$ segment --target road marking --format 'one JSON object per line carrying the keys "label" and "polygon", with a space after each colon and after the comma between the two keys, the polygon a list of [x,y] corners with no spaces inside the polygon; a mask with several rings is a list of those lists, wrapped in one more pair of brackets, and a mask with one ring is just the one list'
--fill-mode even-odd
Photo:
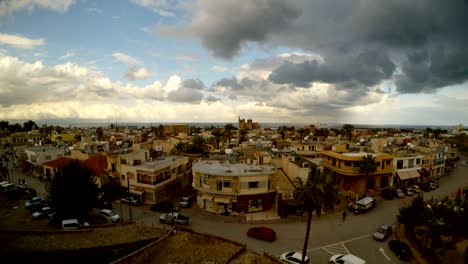
{"label": "road marking", "polygon": [[349,251],[344,244],[340,242],[335,244],[326,246],[327,247],[322,247],[323,250],[332,255],[342,254],[344,254],[342,255],[351,253]]}
{"label": "road marking", "polygon": [[379,250],[386,259],[391,262],[391,260],[385,253],[383,248],[381,247],[380,246]]}
{"label": "road marking", "polygon": [[344,243],[347,243],[352,241],[357,240],[368,237],[373,234],[371,233],[364,235],[354,238],[343,241],[340,242],[327,245],[315,248],[309,249],[306,251],[312,251],[321,249],[327,247],[335,245],[341,243],[344,245]]}

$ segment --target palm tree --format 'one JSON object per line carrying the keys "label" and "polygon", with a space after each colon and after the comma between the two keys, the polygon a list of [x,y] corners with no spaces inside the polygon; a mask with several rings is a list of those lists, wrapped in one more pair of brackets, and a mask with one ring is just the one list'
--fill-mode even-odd
{"label": "palm tree", "polygon": [[367,180],[370,174],[375,173],[377,169],[377,167],[375,159],[372,154],[368,154],[364,156],[363,156],[362,160],[359,163],[360,173],[365,175]]}
{"label": "palm tree", "polygon": [[242,143],[242,142],[247,140],[246,135],[248,134],[248,130],[246,129],[243,129],[239,130],[239,141],[238,139],[239,144]]}
{"label": "palm tree", "polygon": [[344,134],[346,138],[346,139],[351,140],[353,138],[353,134],[354,126],[350,124],[344,124],[342,129]]}
{"label": "palm tree", "polygon": [[230,143],[232,135],[231,131],[235,129],[235,127],[231,124],[226,124],[225,128],[224,128],[226,136],[228,140],[228,144]]}
{"label": "palm tree", "polygon": [[216,142],[216,146],[218,150],[219,148],[219,144],[221,140],[222,134],[223,134],[221,129],[219,128],[214,128],[214,129],[211,133],[215,138]]}
{"label": "palm tree", "polygon": [[334,206],[338,198],[338,188],[329,181],[328,181],[326,176],[321,169],[312,168],[309,174],[307,181],[303,182],[302,178],[297,178],[295,183],[294,200],[302,203],[303,207],[307,213],[307,225],[303,249],[302,252],[302,258],[301,262],[304,264],[310,232],[312,217],[314,210],[317,215],[321,215],[322,208],[327,209],[332,209]]}

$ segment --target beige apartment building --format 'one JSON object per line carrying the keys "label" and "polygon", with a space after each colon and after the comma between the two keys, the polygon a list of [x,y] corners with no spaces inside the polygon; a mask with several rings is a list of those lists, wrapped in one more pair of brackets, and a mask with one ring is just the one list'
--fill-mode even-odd
{"label": "beige apartment building", "polygon": [[216,160],[200,160],[193,164],[192,168],[193,174],[193,186],[197,191],[197,203],[202,209],[213,212],[222,212],[224,208],[228,208],[238,213],[245,214],[271,210],[275,200],[276,190],[272,184],[272,178],[277,172],[275,167],[271,165],[258,165],[242,163],[232,163],[227,160],[222,161]]}
{"label": "beige apartment building", "polygon": [[343,144],[336,146],[331,150],[323,150],[321,154],[323,159],[322,163],[323,167],[333,172],[334,181],[338,183],[341,192],[353,192],[358,193],[365,192],[368,190],[377,190],[389,186],[394,168],[392,155],[385,153],[370,154],[374,157],[377,167],[377,171],[367,177],[361,173],[359,165],[363,157],[369,153],[362,152],[347,152],[346,144]]}
{"label": "beige apartment building", "polygon": [[[121,185],[129,189],[130,193],[138,197],[146,204],[152,204],[167,200],[171,200],[176,199],[178,193],[182,191],[184,187],[190,185],[190,183],[187,171],[188,158],[179,156],[162,156],[156,159],[144,159],[141,156],[139,160],[135,155],[124,155],[120,161],[121,167],[120,171],[121,175]],[[148,155],[146,150],[143,155]]]}

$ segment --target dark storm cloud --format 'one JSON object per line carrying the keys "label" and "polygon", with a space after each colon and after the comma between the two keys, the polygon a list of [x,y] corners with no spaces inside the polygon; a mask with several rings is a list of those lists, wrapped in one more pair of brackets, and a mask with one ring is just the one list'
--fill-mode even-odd
{"label": "dark storm cloud", "polygon": [[266,40],[269,33],[281,30],[289,27],[291,22],[301,13],[297,8],[287,1],[279,0],[271,0],[269,1],[205,1],[201,3],[201,9],[194,20],[193,27],[193,31],[201,40],[204,46],[211,50],[215,56],[226,58],[231,58],[238,53],[243,43],[251,41],[256,41],[260,42]]}
{"label": "dark storm cloud", "polygon": [[468,0],[439,1],[435,0],[386,0],[374,1],[344,0],[246,1],[236,5],[228,1],[203,1],[200,13],[196,13],[193,25],[196,29],[194,33],[202,40],[203,45],[209,49],[217,56],[228,58],[236,54],[242,43],[250,42],[291,47],[322,55],[323,62],[311,61],[300,63],[285,63],[274,71],[270,79],[277,83],[288,83],[300,86],[308,86],[310,82],[328,82],[336,84],[343,82],[350,82],[370,86],[395,78],[398,93],[408,93],[433,92],[445,86],[463,83],[468,80],[468,58],[465,51],[468,46]]}
{"label": "dark storm cloud", "polygon": [[197,90],[193,89],[180,87],[178,90],[172,91],[168,94],[168,99],[169,101],[178,102],[195,103],[199,103],[203,98],[203,94]]}
{"label": "dark storm cloud", "polygon": [[170,101],[179,102],[196,103],[200,103],[203,98],[203,94],[198,90],[203,90],[205,86],[201,80],[197,79],[186,79],[188,80],[183,80],[179,89],[172,91],[168,94],[168,98]]}
{"label": "dark storm cloud", "polygon": [[204,83],[199,79],[189,79],[182,81],[182,87],[189,88],[193,89],[200,90],[204,89],[205,87]]}
{"label": "dark storm cloud", "polygon": [[379,83],[383,80],[391,77],[395,69],[395,65],[383,51],[375,50],[366,50],[359,54],[339,57],[331,56],[322,64],[315,60],[311,60],[296,64],[287,62],[282,65],[272,72],[269,78],[272,81],[278,83],[291,83],[301,87],[309,87],[311,82],[339,83],[348,82],[354,82],[368,86],[372,86]]}

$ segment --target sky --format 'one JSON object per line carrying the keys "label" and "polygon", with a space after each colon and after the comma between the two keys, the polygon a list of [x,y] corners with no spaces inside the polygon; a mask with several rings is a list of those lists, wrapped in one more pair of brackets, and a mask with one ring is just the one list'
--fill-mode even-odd
{"label": "sky", "polygon": [[426,125],[468,125],[468,0],[441,1],[435,0],[241,0],[99,0],[0,0],[0,120],[30,120],[54,119],[95,120],[113,122],[237,122],[239,117],[262,123],[324,123]]}

